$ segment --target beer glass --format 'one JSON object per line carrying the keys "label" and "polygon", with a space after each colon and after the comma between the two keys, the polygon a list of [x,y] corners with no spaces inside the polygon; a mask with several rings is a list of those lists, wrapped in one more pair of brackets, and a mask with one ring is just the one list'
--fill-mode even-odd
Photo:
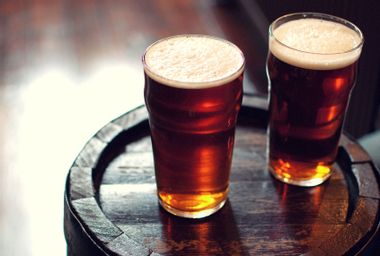
{"label": "beer glass", "polygon": [[244,64],[244,56],[237,46],[225,40],[205,35],[179,35],[160,40],[148,47],[143,57],[145,80],[144,96],[149,115],[149,120],[154,160],[158,199],[163,208],[174,215],[190,218],[200,218],[208,216],[220,209],[224,204],[227,198],[234,141],[235,126],[242,99],[242,87]]}
{"label": "beer glass", "polygon": [[270,92],[269,101],[270,118],[268,128],[268,168],[275,178],[286,183],[302,186],[313,186],[323,183],[332,173],[332,165],[336,157],[339,139],[351,91],[354,86],[356,78],[358,61],[363,44],[363,37],[361,31],[352,23],[339,17],[318,13],[295,13],[278,18],[269,26],[269,51],[267,61],[267,71]]}

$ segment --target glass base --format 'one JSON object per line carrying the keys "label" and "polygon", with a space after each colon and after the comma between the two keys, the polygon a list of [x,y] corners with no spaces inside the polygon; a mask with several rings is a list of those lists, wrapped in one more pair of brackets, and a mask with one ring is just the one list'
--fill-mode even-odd
{"label": "glass base", "polygon": [[311,187],[316,186],[321,184],[325,181],[332,175],[333,169],[324,176],[320,176],[312,178],[305,179],[288,177],[284,175],[281,174],[281,172],[277,172],[269,165],[268,164],[268,169],[271,174],[278,180],[287,184],[299,186],[304,187]]}
{"label": "glass base", "polygon": [[162,207],[168,212],[176,216],[185,218],[198,219],[210,216],[211,215],[221,209],[224,205],[226,201],[226,199],[222,201],[218,204],[212,208],[199,211],[182,211],[174,208],[166,204],[161,200],[159,198],[159,202]]}

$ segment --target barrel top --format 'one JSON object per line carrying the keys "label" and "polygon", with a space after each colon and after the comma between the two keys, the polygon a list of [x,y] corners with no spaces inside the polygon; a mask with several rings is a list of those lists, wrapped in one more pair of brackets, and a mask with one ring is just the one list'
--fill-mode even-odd
{"label": "barrel top", "polygon": [[266,125],[267,121],[266,100],[257,97],[245,96],[239,118],[236,134],[231,176],[229,198],[225,206],[217,213],[204,219],[190,220],[176,217],[163,210],[157,202],[152,151],[149,132],[148,115],[144,105],[127,113],[107,124],[90,139],[77,157],[68,174],[65,195],[65,216],[64,225],[69,254],[78,255],[249,255],[262,254],[283,255],[308,253],[320,255],[358,254],[372,239],[377,230],[379,219],[379,175],[367,153],[356,143],[347,136],[342,136],[334,173],[329,180],[320,186],[305,188],[284,184],[272,178],[266,168]]}

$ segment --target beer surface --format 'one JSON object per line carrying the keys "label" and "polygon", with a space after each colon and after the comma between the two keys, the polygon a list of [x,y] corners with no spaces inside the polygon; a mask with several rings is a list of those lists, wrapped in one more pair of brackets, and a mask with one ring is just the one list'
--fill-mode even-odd
{"label": "beer surface", "polygon": [[204,88],[218,86],[233,80],[243,72],[244,58],[242,52],[233,44],[223,40],[212,37],[199,35],[181,35],[162,40],[150,46],[145,54],[145,70],[150,77],[163,84],[176,87],[187,88]]}
{"label": "beer surface", "polygon": [[279,59],[289,64],[306,69],[327,70],[341,68],[349,65],[356,61],[359,57],[361,49],[360,45],[362,41],[361,36],[355,31],[346,26],[336,22],[329,21],[311,18],[303,18],[305,19],[293,20],[285,23],[274,29],[273,34],[274,37],[270,39],[269,45],[271,52]]}

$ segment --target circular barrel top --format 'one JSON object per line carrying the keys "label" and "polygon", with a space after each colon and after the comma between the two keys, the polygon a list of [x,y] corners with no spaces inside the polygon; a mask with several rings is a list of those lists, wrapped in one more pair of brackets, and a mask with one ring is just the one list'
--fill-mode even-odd
{"label": "circular barrel top", "polygon": [[363,252],[372,241],[378,227],[379,219],[379,175],[370,158],[360,146],[346,136],[342,136],[334,173],[328,181],[321,185],[310,188],[305,188],[284,184],[274,179],[266,169],[266,129],[268,114],[266,110],[266,100],[245,95],[237,126],[231,175],[229,199],[224,207],[214,215],[200,220],[185,219],[173,216],[161,208],[157,202],[152,152],[147,112],[144,105],[110,122],[91,138],[75,160],[68,174],[65,193],[64,228],[68,249],[68,255],[198,255],[293,255],[297,254],[318,255],[353,255]]}

